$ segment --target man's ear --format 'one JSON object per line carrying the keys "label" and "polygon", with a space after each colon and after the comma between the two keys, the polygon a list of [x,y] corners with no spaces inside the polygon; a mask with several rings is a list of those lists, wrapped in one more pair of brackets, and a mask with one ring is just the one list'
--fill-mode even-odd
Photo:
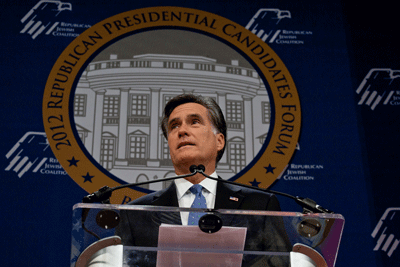
{"label": "man's ear", "polygon": [[217,147],[217,151],[219,151],[223,149],[225,145],[225,138],[223,134],[221,133],[217,133],[216,136]]}

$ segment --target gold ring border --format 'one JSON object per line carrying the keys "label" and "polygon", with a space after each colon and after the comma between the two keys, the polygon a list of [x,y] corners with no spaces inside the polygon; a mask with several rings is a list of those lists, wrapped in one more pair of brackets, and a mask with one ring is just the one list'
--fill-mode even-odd
{"label": "gold ring border", "polygon": [[[220,38],[230,43],[246,54],[258,67],[264,76],[270,87],[275,105],[275,122],[272,135],[269,144],[257,162],[240,177],[235,181],[246,184],[255,179],[261,182],[260,187],[266,188],[272,184],[285,169],[295,151],[300,132],[301,116],[299,96],[293,80],[287,68],[275,52],[264,42],[242,26],[223,17],[208,12],[195,9],[179,7],[151,7],[124,12],[103,20],[90,28],[76,38],[62,53],[52,68],[46,84],[43,100],[43,118],[46,134],[53,152],[60,163],[73,180],[81,187],[88,192],[93,192],[106,185],[112,187],[121,185],[97,168],[85,155],[74,136],[69,115],[69,107],[70,95],[74,82],[82,67],[95,52],[114,39],[126,34],[147,29],[165,27],[177,27],[197,30]],[[190,20],[185,21],[159,20],[126,27],[110,33],[106,29],[104,25],[112,25],[117,21],[123,21],[127,18],[153,13],[162,17],[172,12],[177,13],[190,13],[193,19],[198,16],[197,24]],[[71,60],[70,54],[78,47],[84,46],[87,50],[83,55],[79,55],[79,59],[68,74],[68,81],[62,84],[64,91],[53,89],[54,85],[61,68],[66,66],[65,61]],[[258,55],[244,42],[238,37],[238,33],[245,34],[252,40],[256,40],[256,44],[263,49],[276,64],[275,68],[269,68],[259,57],[265,54]],[[134,199],[146,194],[129,188],[125,188],[114,193],[111,199],[112,203],[122,203],[126,196]],[[290,143],[282,143],[282,132],[287,121],[283,119],[289,110],[294,119],[291,123],[292,131],[288,132],[285,137],[290,134]],[[285,78],[287,87],[282,89],[273,76],[278,70]],[[60,145],[59,139],[64,136],[58,131],[62,129],[70,145]],[[96,178],[91,182],[84,183],[83,176],[88,173]],[[50,101],[60,100],[60,108],[48,106]],[[68,161],[73,157],[79,160],[78,167],[70,165]],[[227,24],[235,33],[230,35],[221,29]],[[89,46],[90,38],[97,35],[103,38],[95,40],[95,44]],[[286,147],[283,154],[277,153],[280,143]],[[282,98],[283,91],[290,92],[291,98]],[[265,170],[268,165],[274,167],[273,172]],[[57,141],[52,139],[57,134]],[[295,107],[291,108],[282,108],[285,106]],[[206,24],[204,18],[207,18]],[[203,22],[199,23],[201,18]]]}

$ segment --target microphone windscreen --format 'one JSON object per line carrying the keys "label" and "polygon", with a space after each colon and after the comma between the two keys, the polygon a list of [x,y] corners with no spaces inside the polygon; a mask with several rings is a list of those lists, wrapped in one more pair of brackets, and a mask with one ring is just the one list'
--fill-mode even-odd
{"label": "microphone windscreen", "polygon": [[200,171],[204,172],[205,170],[205,166],[201,164],[199,165],[198,165],[197,169],[198,167],[198,171]]}
{"label": "microphone windscreen", "polygon": [[191,173],[192,173],[196,171],[197,171],[198,167],[195,165],[191,165],[189,169]]}

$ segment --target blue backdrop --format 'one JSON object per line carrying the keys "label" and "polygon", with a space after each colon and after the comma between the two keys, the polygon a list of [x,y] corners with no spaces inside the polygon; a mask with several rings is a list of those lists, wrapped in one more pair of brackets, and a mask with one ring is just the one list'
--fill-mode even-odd
{"label": "blue backdrop", "polygon": [[[63,172],[44,172],[44,164],[52,164],[53,155],[46,143],[42,118],[42,103],[44,88],[52,67],[62,52],[72,41],[75,36],[102,20],[125,11],[146,7],[171,5],[194,8],[221,15],[245,27],[260,8],[290,11],[291,16],[274,23],[265,21],[260,24],[275,33],[280,30],[280,36],[291,36],[286,39],[271,35],[265,40],[282,60],[292,75],[300,97],[302,120],[299,147],[282,177],[274,183],[271,189],[314,199],[323,206],[343,215],[346,222],[336,266],[399,266],[400,252],[395,241],[400,239],[399,226],[400,219],[395,210],[400,208],[399,192],[399,163],[400,149],[398,140],[400,101],[400,72],[395,7],[384,1],[374,4],[350,4],[337,1],[211,1],[98,1],[94,0],[59,2],[49,10],[42,8],[46,1],[15,1],[1,2],[0,16],[2,52],[0,69],[2,90],[1,105],[2,109],[0,154],[3,158],[0,171],[2,175],[1,195],[5,202],[1,210],[1,224],[2,228],[1,249],[4,266],[67,266],[69,262],[72,206],[88,194]],[[35,164],[27,171],[10,167],[17,157],[22,159],[26,156]],[[301,211],[298,207],[288,200],[280,198],[283,210]],[[45,29],[40,32],[40,26],[29,25],[28,13],[44,23]],[[385,249],[377,241],[392,234],[394,238]],[[379,228],[375,228],[380,220],[384,224]],[[70,30],[57,31],[57,27]],[[386,211],[392,215],[383,217]]]}

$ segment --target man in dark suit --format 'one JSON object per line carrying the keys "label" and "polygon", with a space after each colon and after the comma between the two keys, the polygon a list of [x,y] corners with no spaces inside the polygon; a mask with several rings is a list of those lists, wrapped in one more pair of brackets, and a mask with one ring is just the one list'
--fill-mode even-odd
{"label": "man in dark suit", "polygon": [[[189,174],[190,165],[205,165],[204,173],[218,178],[215,169],[224,152],[226,139],[226,123],[221,110],[216,102],[212,98],[185,94],[173,98],[166,105],[162,122],[162,130],[168,142],[172,162],[177,175]],[[166,189],[145,196],[128,203],[132,205],[145,205],[179,207],[190,207],[196,196],[190,192],[190,188],[197,184],[201,185],[202,196],[208,209],[226,209],[276,211],[280,211],[279,203],[275,196],[271,194],[221,182],[206,178],[202,174],[198,173],[193,176],[176,180]],[[152,247],[157,246],[158,236],[158,229],[161,223],[187,225],[190,221],[188,212],[136,212],[132,215],[126,212],[121,212],[121,222],[116,233],[121,236],[123,245]],[[287,252],[291,250],[283,225],[281,221],[260,216],[246,216],[222,215],[223,226],[230,226],[247,227],[245,250],[266,251],[282,251]],[[248,262],[258,261],[258,266],[285,266],[289,263],[281,257],[259,257]],[[153,264],[153,260],[149,260],[149,265]],[[140,266],[146,265],[141,261]],[[132,265],[136,264],[134,259]]]}

